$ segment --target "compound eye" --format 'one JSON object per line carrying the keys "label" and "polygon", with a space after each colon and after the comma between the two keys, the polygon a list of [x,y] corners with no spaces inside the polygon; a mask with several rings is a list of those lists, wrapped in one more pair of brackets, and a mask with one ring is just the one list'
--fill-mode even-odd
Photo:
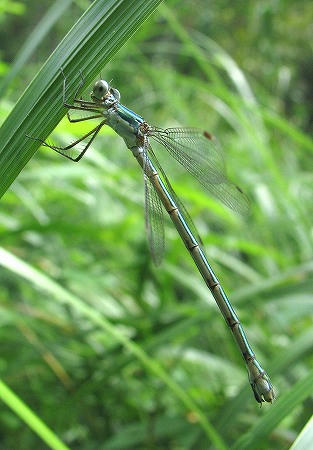
{"label": "compound eye", "polygon": [[109,87],[108,83],[104,80],[100,80],[96,82],[93,89],[93,96],[99,99],[103,98],[107,93],[109,89]]}

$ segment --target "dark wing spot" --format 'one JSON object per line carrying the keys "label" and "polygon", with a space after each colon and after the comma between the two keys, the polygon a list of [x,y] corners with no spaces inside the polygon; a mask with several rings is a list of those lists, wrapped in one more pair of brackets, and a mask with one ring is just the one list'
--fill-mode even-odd
{"label": "dark wing spot", "polygon": [[204,137],[205,137],[210,140],[212,140],[213,137],[212,134],[206,131],[203,132]]}
{"label": "dark wing spot", "polygon": [[236,184],[236,188],[240,193],[244,194],[243,193],[242,189],[238,186]]}

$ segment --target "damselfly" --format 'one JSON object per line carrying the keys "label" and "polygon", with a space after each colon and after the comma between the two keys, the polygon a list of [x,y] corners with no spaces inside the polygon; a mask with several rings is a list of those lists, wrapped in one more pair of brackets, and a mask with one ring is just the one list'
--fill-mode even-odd
{"label": "damselfly", "polygon": [[[63,91],[63,104],[68,109],[67,116],[70,122],[79,122],[91,119],[100,119],[99,124],[84,136],[65,147],[51,145],[37,138],[41,144],[54,150],[66,157],[76,162],[81,159],[103,126],[108,125],[122,137],[143,170],[145,191],[145,215],[149,246],[154,263],[159,264],[163,256],[164,246],[163,206],[168,213],[205,282],[212,294],[227,324],[231,330],[246,364],[250,383],[256,399],[259,403],[274,401],[274,392],[269,377],[259,364],[249,344],[239,319],[211,267],[199,242],[191,220],[181,201],[177,196],[151,145],[152,140],[160,144],[192,175],[199,181],[203,188],[233,210],[245,213],[248,208],[248,201],[242,191],[226,177],[223,158],[214,138],[210,133],[192,128],[174,128],[162,129],[150,125],[140,116],[121,104],[119,91],[102,79],[94,84],[91,94],[91,102],[76,97],[84,82],[83,77],[72,104],[67,103],[65,99],[66,89],[66,79],[64,75]],[[74,110],[88,112],[88,116],[75,119],[69,113]],[[71,152],[80,142],[85,145],[77,156],[73,156]]]}

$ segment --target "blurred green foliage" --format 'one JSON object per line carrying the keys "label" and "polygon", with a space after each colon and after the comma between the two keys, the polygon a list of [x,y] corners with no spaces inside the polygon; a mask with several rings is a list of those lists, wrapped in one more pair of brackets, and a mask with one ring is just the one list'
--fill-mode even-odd
{"label": "blurred green foliage", "polygon": [[[312,40],[310,35],[313,12],[311,1],[218,1],[170,1],[161,6],[103,69],[102,75],[121,91],[122,102],[157,126],[196,126],[214,132],[222,144],[230,177],[247,192],[251,200],[251,216],[241,219],[204,194],[199,186],[173,162],[161,156],[161,161],[199,229],[207,255],[240,316],[254,350],[274,382],[278,401],[259,410],[252,396],[243,363],[231,335],[171,224],[167,224],[167,253],[161,268],[152,267],[144,230],[143,186],[142,173],[119,137],[105,129],[83,160],[77,165],[45,149],[39,150],[1,200],[0,219],[1,247],[37,269],[111,323],[116,333],[127,337],[180,387],[212,426],[227,448],[288,449],[311,415],[313,406],[308,381],[312,378],[313,238],[312,219],[313,215],[312,130]],[[1,261],[0,376],[71,449],[208,449],[211,444],[194,411],[181,402],[181,397],[125,345],[83,314],[76,306],[61,299],[57,291],[31,281],[8,266],[3,253]],[[5,2],[0,4],[0,86],[25,40],[54,2]],[[48,56],[89,5],[87,1],[72,2],[10,81],[0,104],[0,125]],[[44,448],[41,440],[7,407],[0,408],[1,448]],[[80,135],[88,125],[70,125],[63,119],[51,138],[65,143]]]}

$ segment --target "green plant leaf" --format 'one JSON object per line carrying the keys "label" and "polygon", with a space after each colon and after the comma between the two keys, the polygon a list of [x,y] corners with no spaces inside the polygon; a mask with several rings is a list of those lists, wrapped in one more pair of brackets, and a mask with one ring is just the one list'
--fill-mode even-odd
{"label": "green plant leaf", "polygon": [[72,4],[72,0],[56,0],[51,6],[46,13],[35,27],[20,49],[10,70],[0,82],[0,98],[4,96],[5,90],[32,55],[51,29],[64,13],[67,8]]}
{"label": "green plant leaf", "polygon": [[290,450],[304,450],[308,449],[312,445],[313,439],[313,414],[310,419],[306,424],[299,435],[296,440],[290,448]]}
{"label": "green plant leaf", "polygon": [[16,395],[1,379],[0,381],[0,397],[4,403],[6,403],[24,422],[28,424],[33,431],[45,442],[52,448],[56,450],[68,450],[67,446],[63,444],[53,432],[53,431],[48,428],[36,414],[22,401]]}
{"label": "green plant leaf", "polygon": [[162,0],[96,0],[77,22],[49,58],[38,74],[28,87],[0,129],[0,197],[2,196],[38,148],[40,143],[27,138],[27,134],[45,139],[56,126],[66,112],[62,102],[62,85],[63,79],[59,68],[63,68],[68,80],[67,100],[71,98],[79,82],[80,70],[84,75],[85,80],[88,84],[156,8]]}

